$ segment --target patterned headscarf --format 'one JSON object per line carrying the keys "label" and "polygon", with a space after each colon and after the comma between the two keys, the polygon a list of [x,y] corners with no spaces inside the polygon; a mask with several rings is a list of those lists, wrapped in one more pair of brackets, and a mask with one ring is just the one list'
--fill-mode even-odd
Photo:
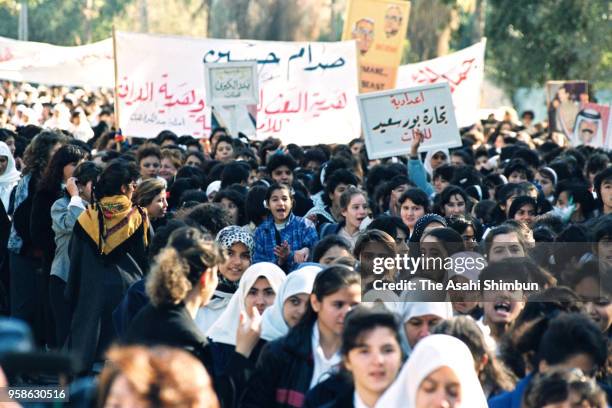
{"label": "patterned headscarf", "polygon": [[238,242],[244,244],[248,248],[251,259],[254,251],[254,240],[251,233],[243,227],[233,225],[223,228],[217,235],[216,240],[221,247],[225,249],[229,249],[233,244]]}

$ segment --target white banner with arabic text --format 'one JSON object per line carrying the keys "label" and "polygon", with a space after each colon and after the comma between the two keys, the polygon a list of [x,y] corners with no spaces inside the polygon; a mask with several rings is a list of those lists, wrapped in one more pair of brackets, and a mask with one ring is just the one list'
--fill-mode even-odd
{"label": "white banner with arabic text", "polygon": [[180,135],[189,133],[195,137],[207,136],[211,130],[210,109],[205,103],[204,74],[204,63],[257,60],[259,80],[259,103],[257,107],[256,138],[260,140],[271,136],[280,138],[285,143],[312,145],[319,143],[345,143],[360,135],[360,124],[356,98],[358,91],[356,49],[354,41],[329,43],[315,42],[275,42],[240,40],[203,39],[163,36],[118,32],[116,36],[119,77],[118,91],[122,130],[128,136],[155,137],[162,129],[169,129]]}
{"label": "white banner with arabic text", "polygon": [[478,121],[481,95],[484,78],[484,62],[486,39],[483,38],[480,42],[451,54],[422,62],[400,66],[398,73],[396,85],[396,89],[407,88],[444,82],[449,82],[458,126],[463,127],[472,125]]}

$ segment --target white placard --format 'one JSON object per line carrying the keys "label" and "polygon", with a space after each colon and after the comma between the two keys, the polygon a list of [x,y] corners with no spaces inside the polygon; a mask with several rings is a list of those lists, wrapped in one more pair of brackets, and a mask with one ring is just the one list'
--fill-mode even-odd
{"label": "white placard", "polygon": [[409,88],[444,82],[448,82],[451,89],[457,122],[460,127],[471,126],[479,120],[479,114],[481,95],[484,79],[484,63],[486,39],[482,39],[480,42],[451,54],[421,62],[400,66],[396,83],[396,88]]}
{"label": "white placard", "polygon": [[259,102],[257,63],[256,61],[247,61],[243,62],[213,63],[204,64],[205,68],[205,88],[210,91],[206,93],[206,103],[210,106],[227,106],[246,105],[250,104],[255,105]]}
{"label": "white placard", "polygon": [[410,152],[411,143],[416,130],[420,130],[424,135],[424,140],[420,147],[420,151],[424,151],[461,146],[461,141],[455,117],[449,83],[442,83],[434,85],[364,94],[357,96],[366,146],[369,159],[383,158],[407,154]]}

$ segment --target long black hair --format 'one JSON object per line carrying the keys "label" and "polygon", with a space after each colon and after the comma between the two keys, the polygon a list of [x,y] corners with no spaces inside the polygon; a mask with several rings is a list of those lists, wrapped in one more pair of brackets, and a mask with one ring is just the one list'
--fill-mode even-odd
{"label": "long black hair", "polygon": [[[359,273],[353,269],[345,266],[335,265],[325,269],[318,274],[314,282],[312,293],[320,303],[324,298],[333,294],[344,288],[348,287],[355,284],[360,285],[361,281]],[[311,302],[308,302],[307,309],[304,315],[296,327],[302,328],[307,327],[310,329],[317,319],[317,314],[312,307]]]}
{"label": "long black hair", "polygon": [[87,158],[88,154],[85,150],[78,146],[71,144],[66,144],[56,151],[47,165],[38,186],[39,191],[60,192],[63,178],[64,167],[70,164],[74,164],[76,166],[78,162]]}
{"label": "long black hair", "polygon": [[96,200],[99,200],[106,197],[122,194],[121,187],[136,181],[140,175],[137,167],[135,163],[122,159],[115,159],[103,170],[99,177],[97,182],[94,187],[94,192]]}

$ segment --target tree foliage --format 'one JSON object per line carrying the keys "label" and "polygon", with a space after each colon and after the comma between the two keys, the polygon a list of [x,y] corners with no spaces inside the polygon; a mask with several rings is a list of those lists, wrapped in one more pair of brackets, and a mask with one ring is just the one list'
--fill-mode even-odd
{"label": "tree foliage", "polygon": [[[60,45],[79,45],[108,38],[111,34],[113,18],[122,13],[127,5],[134,0],[28,0],[28,28],[29,36],[27,40],[45,42]],[[16,1],[0,1],[0,36],[17,38],[17,24],[19,17],[19,8]]]}
{"label": "tree foliage", "polygon": [[492,72],[502,86],[511,92],[520,87],[542,86],[547,80],[580,79],[588,80],[597,88],[611,86],[612,58],[612,3],[604,0],[583,1],[579,0],[515,0],[511,1],[499,0],[488,0],[488,9],[486,25],[487,45],[487,61],[492,63]]}

